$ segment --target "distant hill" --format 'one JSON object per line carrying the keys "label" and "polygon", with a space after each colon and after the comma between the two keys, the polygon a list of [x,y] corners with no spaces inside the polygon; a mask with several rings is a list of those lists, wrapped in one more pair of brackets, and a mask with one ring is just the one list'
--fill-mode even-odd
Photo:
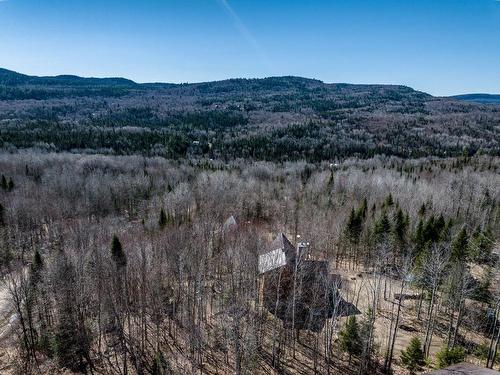
{"label": "distant hill", "polygon": [[221,81],[185,84],[151,83],[139,84],[125,78],[84,78],[76,76],[34,77],[0,68],[0,146],[10,149],[32,147],[61,151],[155,155],[171,158],[209,158],[230,159],[239,158],[280,161],[305,159],[311,161],[335,160],[354,156],[364,158],[382,154],[406,157],[443,156],[482,153],[500,155],[500,111],[497,107],[474,103],[457,98],[439,98],[399,85],[365,85],[338,83],[329,84],[318,80],[291,76],[256,79],[230,79]]}
{"label": "distant hill", "polygon": [[83,78],[78,76],[70,75],[46,76],[38,77],[40,76],[31,76],[0,68],[0,85],[20,86],[25,85],[54,86],[122,86],[132,87],[137,85],[134,81],[123,78]]}
{"label": "distant hill", "polygon": [[452,98],[459,100],[465,101],[472,102],[487,104],[500,104],[500,94],[497,95],[493,94],[483,94],[479,93],[481,94],[467,94],[452,96]]}

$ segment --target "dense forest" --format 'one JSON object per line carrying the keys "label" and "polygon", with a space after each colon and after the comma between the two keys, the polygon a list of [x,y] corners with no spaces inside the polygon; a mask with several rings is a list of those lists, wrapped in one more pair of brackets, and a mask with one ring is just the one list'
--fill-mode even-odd
{"label": "dense forest", "polygon": [[195,158],[208,158],[228,161],[240,158],[281,162],[305,160],[311,162],[343,160],[348,157],[370,158],[376,155],[388,155],[417,158],[433,155],[443,157],[481,154],[500,155],[499,138],[500,106],[469,102],[470,97],[437,98],[404,86],[328,84],[315,80],[296,77],[275,77],[263,79],[233,79],[224,81],[192,84],[138,84],[122,78],[82,78],[74,76],[32,77],[0,69],[0,142],[6,150],[35,147],[41,150],[128,155],[135,154],[166,157],[170,159]]}
{"label": "dense forest", "polygon": [[189,84],[137,83],[123,78],[33,77],[0,69],[0,374],[249,374],[416,374],[463,362],[500,370],[500,107],[493,98],[478,95],[438,98],[403,86],[331,84],[298,77],[276,77]]}
{"label": "dense forest", "polygon": [[[0,290],[0,368],[2,373],[13,374],[73,372],[100,374],[361,374],[417,372],[466,360],[486,366],[499,368],[500,296],[499,291],[500,163],[497,157],[483,155],[474,157],[405,159],[384,156],[366,160],[349,159],[339,163],[211,161],[175,160],[137,156],[113,156],[27,151],[0,154],[1,188],[0,264],[3,278]],[[294,284],[293,310],[305,294],[309,301],[338,300],[338,293],[358,311],[342,315],[337,308],[323,316],[321,330],[280,319],[261,302],[269,285],[259,270],[258,257],[272,248],[272,239],[284,232],[294,247],[300,241],[307,241],[307,258],[327,261],[329,273],[339,276],[326,281],[332,292],[317,296],[318,287],[301,291],[301,283]],[[285,285],[285,276],[271,285]]]}

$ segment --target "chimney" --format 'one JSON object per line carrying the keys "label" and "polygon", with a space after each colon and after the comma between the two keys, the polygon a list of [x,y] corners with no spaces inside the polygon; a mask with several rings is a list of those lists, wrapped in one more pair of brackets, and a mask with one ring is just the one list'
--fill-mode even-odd
{"label": "chimney", "polygon": [[300,259],[301,259],[305,257],[307,252],[307,248],[309,247],[309,242],[301,241],[297,243],[297,258]]}

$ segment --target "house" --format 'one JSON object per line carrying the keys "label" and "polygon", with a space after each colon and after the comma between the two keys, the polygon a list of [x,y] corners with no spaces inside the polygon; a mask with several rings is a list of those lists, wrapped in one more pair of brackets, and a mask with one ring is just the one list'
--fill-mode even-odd
{"label": "house", "polygon": [[355,306],[342,299],[339,292],[341,285],[341,277],[329,273],[329,265],[327,261],[310,259],[307,250],[307,243],[299,243],[297,247],[293,246],[284,234],[280,233],[272,243],[269,251],[259,256],[259,271],[263,280],[263,303],[268,311],[283,321],[286,327],[297,329],[306,329],[317,332],[322,330],[326,321],[334,316],[346,316],[360,313]]}

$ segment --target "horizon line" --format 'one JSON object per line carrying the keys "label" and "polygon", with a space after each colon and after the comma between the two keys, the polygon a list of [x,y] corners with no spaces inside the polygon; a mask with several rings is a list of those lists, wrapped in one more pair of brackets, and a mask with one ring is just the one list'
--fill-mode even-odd
{"label": "horizon line", "polygon": [[404,83],[370,82],[348,82],[344,81],[330,82],[317,78],[290,74],[248,77],[229,77],[221,79],[194,81],[161,81],[157,80],[151,81],[142,81],[129,78],[125,76],[91,75],[72,73],[65,73],[53,75],[42,75],[31,73],[23,73],[16,70],[0,67],[0,68],[14,73],[30,77],[47,78],[54,78],[64,76],[69,76],[87,79],[125,79],[139,85],[158,84],[183,85],[190,85],[208,83],[221,82],[231,80],[261,80],[273,78],[284,78],[288,77],[305,79],[314,81],[318,81],[324,84],[331,85],[366,85],[395,86],[401,86],[408,87],[416,91],[424,93],[438,98],[441,97],[453,97],[465,95],[487,95],[496,96],[500,95],[500,90],[498,93],[477,91],[471,92],[465,92],[448,95],[436,95],[424,90],[419,89]]}

